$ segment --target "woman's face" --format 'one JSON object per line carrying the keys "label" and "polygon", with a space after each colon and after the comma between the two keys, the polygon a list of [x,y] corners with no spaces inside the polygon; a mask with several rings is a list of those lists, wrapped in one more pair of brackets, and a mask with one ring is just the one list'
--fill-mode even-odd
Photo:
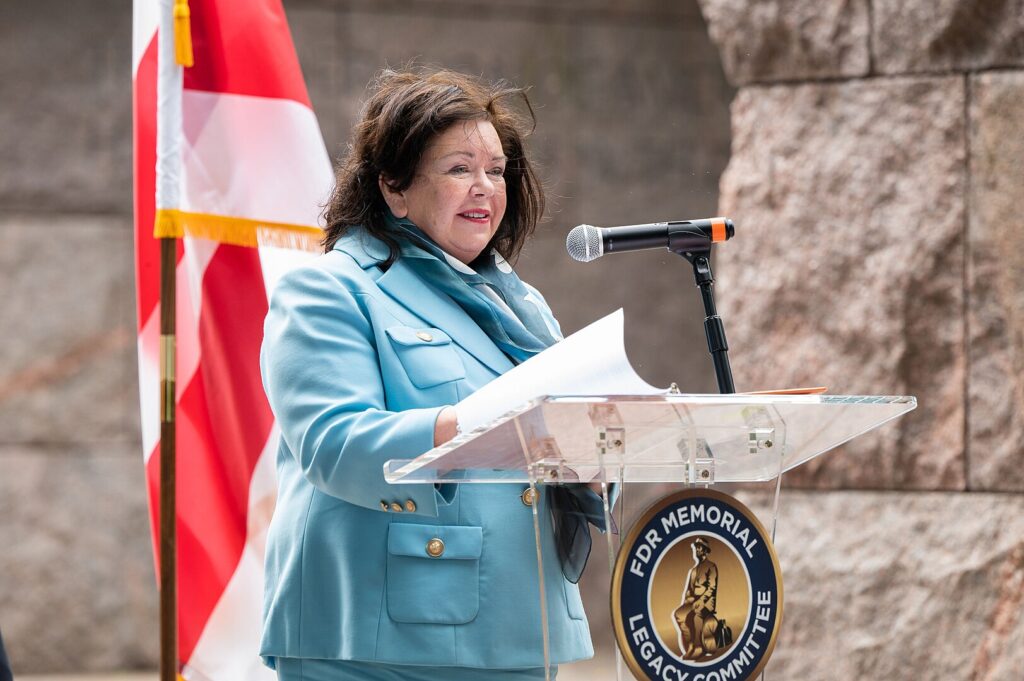
{"label": "woman's face", "polygon": [[455,124],[433,138],[425,151],[411,185],[405,191],[395,192],[381,179],[381,190],[393,214],[400,218],[407,217],[430,237],[444,250],[464,263],[470,263],[484,250],[500,225],[506,206],[506,189],[503,175],[506,162],[499,137],[490,121],[473,120]]}

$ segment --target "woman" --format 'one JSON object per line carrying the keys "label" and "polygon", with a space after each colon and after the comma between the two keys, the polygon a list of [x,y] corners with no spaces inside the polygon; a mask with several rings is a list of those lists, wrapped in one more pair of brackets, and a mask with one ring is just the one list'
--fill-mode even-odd
{"label": "woman", "polygon": [[13,681],[13,678],[9,662],[4,647],[2,636],[0,633],[0,681]]}
{"label": "woman", "polygon": [[[264,384],[282,434],[278,457],[279,497],[268,540],[263,656],[283,680],[404,679],[463,680],[544,678],[537,562],[531,504],[547,513],[547,496],[535,501],[523,485],[388,485],[381,470],[388,459],[412,458],[457,435],[454,403],[561,338],[558,326],[540,294],[519,280],[510,266],[543,212],[544,195],[524,152],[524,124],[510,104],[524,92],[447,71],[431,73],[385,71],[374,84],[327,210],[326,255],[282,278],[271,299],[262,354]],[[578,589],[562,573],[578,578],[581,563],[572,546],[556,551],[551,523],[541,523],[551,663],[585,659],[593,652]],[[570,491],[578,506],[595,514],[602,501],[585,487]]]}

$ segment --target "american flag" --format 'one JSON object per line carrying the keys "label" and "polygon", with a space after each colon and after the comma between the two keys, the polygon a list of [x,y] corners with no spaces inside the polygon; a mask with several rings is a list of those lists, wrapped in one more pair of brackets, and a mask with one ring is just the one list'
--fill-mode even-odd
{"label": "american flag", "polygon": [[[176,400],[179,660],[185,679],[232,681],[276,678],[258,660],[264,541],[275,499],[274,459],[278,433],[261,385],[258,358],[268,293],[277,277],[316,247],[318,214],[333,182],[329,158],[312,108],[280,0],[134,0],[133,43],[134,182],[138,342],[143,451],[148,485],[155,553],[159,551],[159,307],[159,244],[153,226],[181,236],[177,252],[177,345]],[[186,69],[174,62],[174,7],[189,9],[194,65]]]}

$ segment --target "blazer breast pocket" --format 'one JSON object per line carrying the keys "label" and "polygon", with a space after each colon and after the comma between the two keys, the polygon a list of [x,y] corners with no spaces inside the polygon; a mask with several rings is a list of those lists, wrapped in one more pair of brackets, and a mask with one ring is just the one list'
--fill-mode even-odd
{"label": "blazer breast pocket", "polygon": [[445,332],[435,328],[416,328],[405,326],[394,326],[386,329],[386,333],[397,356],[413,385],[419,390],[462,379],[466,376],[465,368],[451,339]]}
{"label": "blazer breast pocket", "polygon": [[387,610],[391,620],[402,623],[465,624],[476,618],[479,608],[479,565],[482,552],[482,528],[470,526],[442,526],[393,523],[389,527],[386,585]]}

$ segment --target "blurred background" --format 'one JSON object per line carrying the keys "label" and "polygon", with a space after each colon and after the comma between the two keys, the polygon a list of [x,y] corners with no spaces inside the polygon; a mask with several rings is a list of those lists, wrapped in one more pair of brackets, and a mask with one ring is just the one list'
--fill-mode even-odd
{"label": "blurred background", "polygon": [[[539,125],[530,145],[551,200],[546,220],[516,266],[521,276],[541,289],[568,333],[619,307],[626,308],[627,348],[639,373],[650,382],[702,393],[716,390],[689,264],[665,252],[643,252],[579,265],[564,254],[565,233],[579,222],[607,225],[725,215],[735,219],[738,234],[716,256],[717,294],[739,391],[824,384],[835,394],[916,394],[918,411],[797,470],[784,483],[777,544],[786,584],[784,625],[767,674],[773,679],[1019,679],[1024,665],[1024,221],[1018,203],[1024,188],[1024,1],[770,0],[505,0],[284,0],[314,107],[332,157],[342,153],[367,83],[378,69],[418,60],[529,86]],[[158,663],[157,606],[140,442],[135,347],[131,182],[131,14],[127,2],[37,0],[5,7],[0,36],[0,359],[0,624],[16,675],[148,671]],[[612,657],[602,536],[583,584],[599,656],[564,673],[603,679]],[[630,489],[623,502],[630,517],[667,489]],[[766,515],[769,494],[747,488],[741,497]]]}

